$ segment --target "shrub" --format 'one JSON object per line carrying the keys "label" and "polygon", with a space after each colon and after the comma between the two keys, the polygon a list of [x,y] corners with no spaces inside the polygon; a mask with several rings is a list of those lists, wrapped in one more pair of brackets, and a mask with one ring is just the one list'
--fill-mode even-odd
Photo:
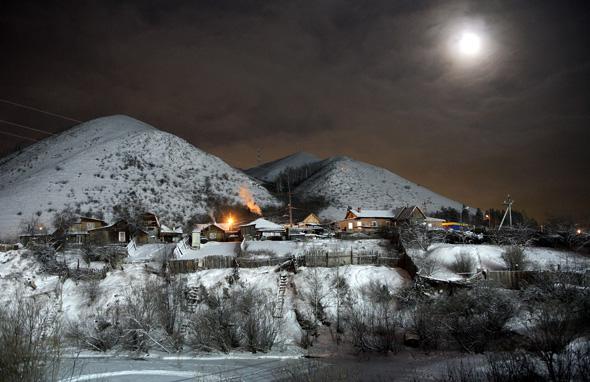
{"label": "shrub", "polygon": [[272,315],[274,305],[268,303],[265,294],[255,288],[241,289],[223,289],[218,288],[207,291],[206,298],[198,306],[191,318],[189,325],[189,342],[196,351],[217,351],[228,352],[235,348],[243,348],[254,353],[259,352],[265,352],[271,350],[275,343],[278,333],[278,322]]}
{"label": "shrub", "polygon": [[96,351],[105,352],[111,349],[117,345],[123,335],[122,329],[118,324],[118,317],[115,315],[103,315],[98,311],[95,321],[89,320],[85,320],[78,322],[68,322],[65,335],[67,339],[73,342],[77,347]]}
{"label": "shrub", "polygon": [[380,351],[378,352],[398,351],[399,346],[396,340],[395,333],[396,328],[399,327],[395,298],[386,285],[372,282],[362,289],[360,299],[350,305],[348,319],[353,345],[360,351]]}
{"label": "shrub", "polygon": [[0,369],[2,373],[2,379],[8,381],[57,381],[62,354],[61,329],[59,322],[53,321],[50,307],[46,304],[22,297],[18,292],[9,307],[0,306]]}
{"label": "shrub", "polygon": [[90,279],[90,280],[86,282],[82,285],[82,289],[87,299],[89,305],[93,304],[98,298],[100,295],[101,288],[100,287],[100,280],[96,279]]}
{"label": "shrub", "polygon": [[516,246],[510,246],[502,253],[501,258],[505,263],[507,268],[512,271],[521,270],[525,270],[528,264],[527,257],[522,247]]}
{"label": "shrub", "polygon": [[467,275],[473,273],[476,265],[474,260],[471,255],[467,252],[462,251],[455,256],[455,261],[451,264],[450,269],[454,272],[461,275]]}

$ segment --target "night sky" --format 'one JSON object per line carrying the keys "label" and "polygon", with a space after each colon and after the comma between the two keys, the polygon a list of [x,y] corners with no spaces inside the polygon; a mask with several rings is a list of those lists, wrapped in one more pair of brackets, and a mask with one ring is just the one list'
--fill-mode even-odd
{"label": "night sky", "polygon": [[[516,200],[515,207],[541,219],[549,214],[569,214],[587,218],[590,207],[590,15],[588,2],[548,1],[318,1],[191,1],[113,1],[7,2],[0,4],[0,97],[83,120],[114,114],[126,114],[170,132],[242,169],[255,165],[258,147],[265,162],[301,150],[323,157],[341,155],[376,164],[445,195],[474,206],[499,208],[507,192]],[[50,131],[61,131],[74,123],[0,103],[0,119]],[[457,36],[467,29],[482,38],[480,55],[464,57],[456,49]],[[0,123],[1,131],[38,138],[44,135]],[[28,141],[0,135],[0,152]]]}

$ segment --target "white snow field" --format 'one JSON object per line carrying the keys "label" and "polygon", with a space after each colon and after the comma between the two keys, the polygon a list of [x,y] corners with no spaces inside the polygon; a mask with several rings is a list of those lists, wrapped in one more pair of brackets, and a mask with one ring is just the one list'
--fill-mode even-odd
{"label": "white snow field", "polygon": [[462,203],[445,197],[385,169],[344,156],[332,157],[321,161],[307,153],[297,153],[290,156],[247,170],[247,173],[263,181],[273,180],[280,172],[288,167],[295,168],[299,163],[310,164],[319,168],[316,172],[297,187],[294,192],[305,198],[310,197],[324,197],[330,205],[320,212],[319,216],[324,219],[333,220],[344,219],[348,205],[354,208],[360,207],[367,209],[391,209],[412,205],[417,205],[427,213],[436,211],[443,207],[452,207],[461,211]]}
{"label": "white snow field", "polygon": [[[454,272],[450,268],[459,254],[464,253],[472,258],[476,267],[493,271],[505,270],[506,266],[501,256],[506,248],[501,246],[491,245],[447,244],[433,244],[425,251],[410,248],[408,252],[419,268],[427,259],[437,264],[436,269],[430,276],[437,279],[452,280],[463,278]],[[574,252],[545,248],[529,247],[524,249],[528,261],[527,269],[534,270],[553,270],[559,267],[564,270],[584,270],[590,268],[590,259]]]}
{"label": "white snow field", "polygon": [[250,178],[214,156],[200,150],[182,139],[127,116],[115,115],[86,122],[55,136],[49,137],[18,152],[0,160],[0,237],[15,234],[22,219],[29,218],[34,214],[40,214],[42,223],[48,224],[54,212],[62,209],[67,205],[85,211],[103,211],[108,221],[113,206],[128,199],[138,200],[170,226],[180,225],[194,213],[208,213],[207,197],[226,198],[229,202],[242,203],[238,193],[241,185],[249,188],[255,200],[261,207],[280,204],[268,191]]}
{"label": "white snow field", "polygon": [[257,179],[267,182],[272,182],[276,180],[280,173],[290,168],[293,169],[299,168],[303,166],[313,164],[321,161],[321,159],[311,154],[304,152],[298,152],[288,156],[245,170],[245,173]]}

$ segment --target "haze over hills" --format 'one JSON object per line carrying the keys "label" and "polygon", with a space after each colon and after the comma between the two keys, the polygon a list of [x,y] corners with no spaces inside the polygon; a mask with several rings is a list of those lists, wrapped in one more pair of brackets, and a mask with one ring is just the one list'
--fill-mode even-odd
{"label": "haze over hills", "polygon": [[102,212],[108,220],[114,205],[133,199],[141,201],[146,208],[160,215],[168,225],[181,224],[193,214],[205,214],[209,212],[208,197],[224,198],[233,203],[242,203],[239,192],[241,186],[246,186],[261,207],[280,204],[264,187],[216,157],[200,150],[182,139],[127,116],[118,115],[97,119],[81,124],[56,136],[52,136],[0,160],[0,235],[16,234],[20,221],[35,214],[40,215],[41,221],[47,224],[55,213],[68,205],[80,211]]}
{"label": "haze over hills", "polygon": [[294,163],[300,162],[292,158],[308,158],[307,162],[303,160],[303,167],[308,166],[311,175],[296,186],[293,192],[303,199],[321,197],[328,201],[328,206],[319,213],[322,218],[330,220],[342,219],[348,206],[355,208],[359,207],[367,209],[387,209],[411,205],[417,205],[428,213],[436,211],[443,207],[452,207],[458,210],[462,209],[462,203],[445,197],[385,169],[344,156],[332,157],[321,161],[307,153],[297,153],[246,171],[250,174],[263,181],[276,180],[281,171],[296,170]]}

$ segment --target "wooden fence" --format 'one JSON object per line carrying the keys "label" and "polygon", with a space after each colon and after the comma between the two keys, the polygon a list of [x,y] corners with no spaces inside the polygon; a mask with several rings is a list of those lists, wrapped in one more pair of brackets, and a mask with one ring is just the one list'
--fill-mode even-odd
{"label": "wooden fence", "polygon": [[304,264],[309,267],[333,267],[347,265],[385,265],[393,267],[397,266],[399,257],[385,256],[377,254],[365,255],[343,254],[333,255],[335,254],[306,254],[304,257]]}
{"label": "wooden fence", "polygon": [[[542,278],[545,273],[549,277],[556,276],[556,272],[538,271],[489,271],[485,272],[484,279],[490,282],[496,283],[506,288],[513,289],[518,289],[528,283],[533,282],[537,279]],[[586,285],[590,284],[590,273],[561,272],[568,277],[568,283],[575,285]]]}
{"label": "wooden fence", "polygon": [[[286,256],[263,258],[244,258],[228,256],[209,256],[198,259],[180,259],[170,260],[168,264],[171,273],[188,273],[206,269],[213,269],[232,268],[237,265],[241,268],[254,268],[266,266],[277,266],[295,258],[291,256]],[[393,267],[397,267],[400,257],[386,256],[377,254],[365,255],[343,254],[307,254],[296,258],[298,264],[310,267],[333,267],[347,265],[383,265]]]}

